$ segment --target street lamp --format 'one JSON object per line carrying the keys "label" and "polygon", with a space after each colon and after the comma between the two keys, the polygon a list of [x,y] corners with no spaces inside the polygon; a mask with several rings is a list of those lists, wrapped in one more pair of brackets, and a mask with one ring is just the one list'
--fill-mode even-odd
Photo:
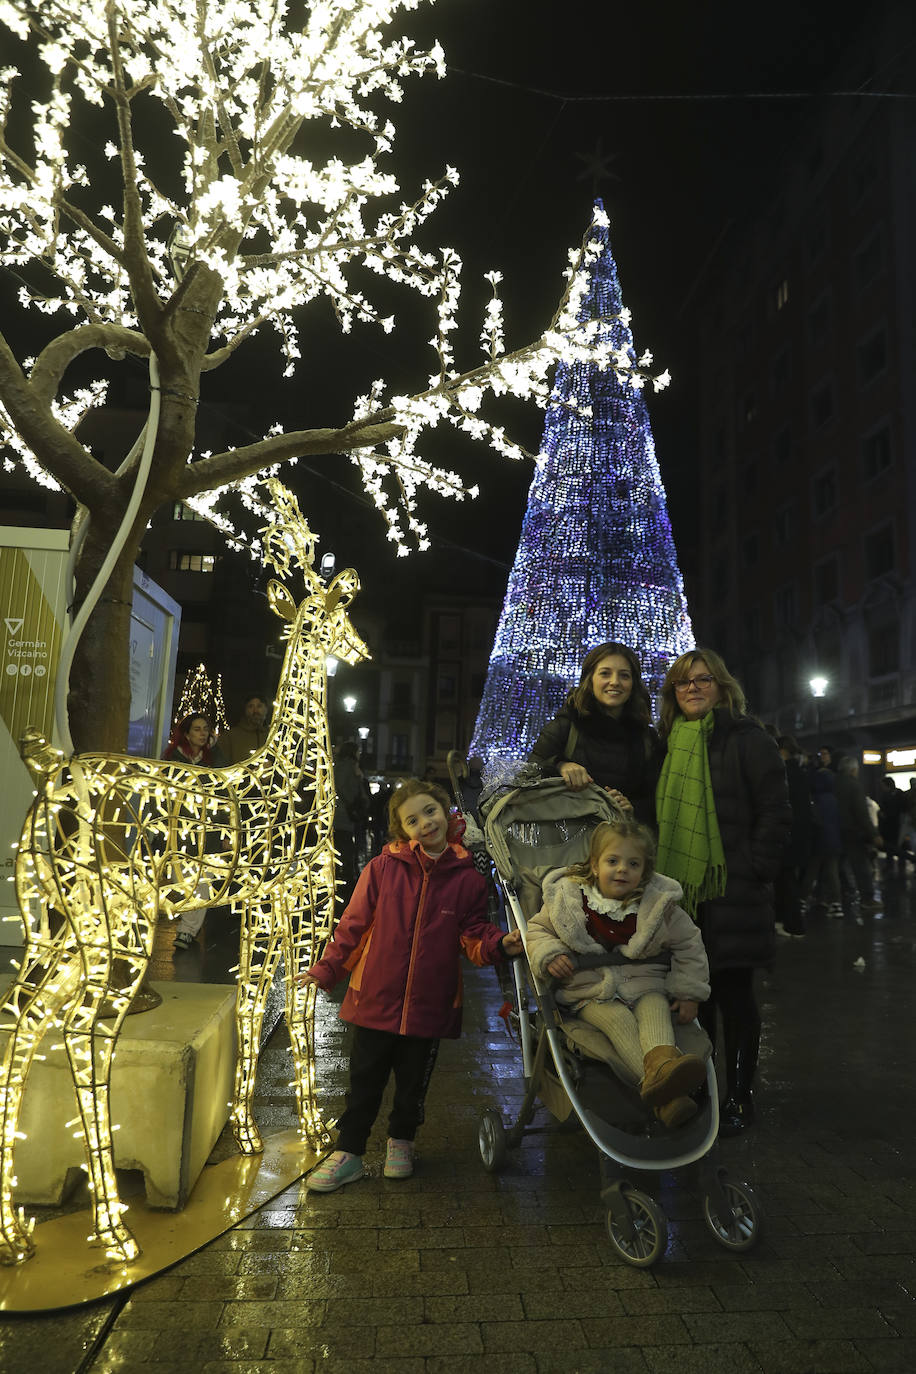
{"label": "street lamp", "polygon": [[347,695],[342,698],[342,704],[346,713],[354,713],[357,703],[357,698],[351,695]]}
{"label": "street lamp", "polygon": [[826,694],[829,683],[828,678],[821,676],[814,676],[809,681],[809,686],[814,699],[815,713],[815,730],[819,735],[820,729],[820,716],[819,699],[824,698]]}

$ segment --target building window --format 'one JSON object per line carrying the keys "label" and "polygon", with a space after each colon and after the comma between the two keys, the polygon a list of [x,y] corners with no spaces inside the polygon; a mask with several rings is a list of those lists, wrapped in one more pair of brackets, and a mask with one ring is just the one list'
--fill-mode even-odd
{"label": "building window", "polygon": [[174,571],[191,572],[212,574],[215,568],[216,557],[211,554],[178,550],[171,550],[169,556],[169,568]]}
{"label": "building window", "polygon": [[405,733],[391,733],[391,767],[406,766],[409,762],[409,736]]}
{"label": "building window", "polygon": [[440,672],[438,678],[438,688],[437,697],[439,701],[455,701],[457,694],[457,682],[455,673],[446,671],[448,672]]}
{"label": "building window", "polygon": [[775,591],[774,609],[776,624],[783,627],[788,627],[795,624],[797,613],[797,601],[795,583],[789,583]]}
{"label": "building window", "polygon": [[871,677],[885,676],[898,672],[900,665],[899,638],[899,623],[895,620],[882,625],[870,626],[868,635],[869,655],[869,671]]}
{"label": "building window", "polygon": [[830,467],[817,475],[813,480],[812,493],[813,511],[815,518],[821,518],[833,511],[836,505],[836,475],[834,467]]}
{"label": "building window", "polygon": [[410,682],[398,681],[393,684],[391,692],[390,709],[392,715],[399,718],[409,718],[413,713],[412,692]]}
{"label": "building window", "polygon": [[773,529],[776,547],[783,548],[789,544],[792,536],[792,507],[786,505],[775,513]]}
{"label": "building window", "polygon": [[775,434],[773,441],[773,458],[776,463],[783,464],[789,461],[792,451],[792,435],[790,426],[785,426]]}
{"label": "building window", "polygon": [[838,561],[835,555],[817,565],[814,570],[814,579],[815,601],[816,605],[822,606],[838,600],[839,592]]}
{"label": "building window", "polygon": [[869,191],[877,179],[877,166],[874,154],[870,153],[863,157],[853,171],[851,178],[851,193],[853,205],[858,204]]}
{"label": "building window", "polygon": [[895,565],[894,531],[892,522],[887,524],[865,536],[865,563],[866,575],[870,580],[894,571]]}
{"label": "building window", "polygon": [[807,257],[809,265],[814,265],[824,257],[828,243],[828,233],[826,220],[821,220],[809,233],[807,241]]}
{"label": "building window", "polygon": [[172,519],[176,521],[205,521],[206,517],[182,502],[174,502],[172,510]]}
{"label": "building window", "polygon": [[774,359],[771,369],[771,388],[774,393],[778,393],[784,390],[789,382],[791,367],[791,357],[789,347],[780,351]]}
{"label": "building window", "polygon": [[887,336],[883,325],[857,347],[857,361],[860,384],[866,385],[873,381],[887,369]]}
{"label": "building window", "polygon": [[892,453],[890,425],[884,426],[865,437],[862,443],[863,474],[866,481],[874,479],[892,466]]}
{"label": "building window", "polygon": [[807,324],[809,341],[812,347],[820,347],[826,342],[829,332],[831,311],[829,295],[825,292],[813,303],[808,312]]}
{"label": "building window", "polygon": [[460,653],[460,618],[456,615],[444,615],[439,616],[438,635],[438,647],[440,653]]}
{"label": "building window", "polygon": [[884,240],[882,232],[878,229],[874,231],[854,255],[854,278],[857,289],[861,290],[868,286],[882,271],[884,264]]}
{"label": "building window", "polygon": [[832,383],[826,382],[819,387],[811,395],[811,411],[812,423],[815,428],[822,428],[831,420],[834,414],[834,400]]}
{"label": "building window", "polygon": [[789,280],[784,278],[779,281],[773,289],[772,294],[773,309],[777,312],[781,311],[788,303],[789,299]]}

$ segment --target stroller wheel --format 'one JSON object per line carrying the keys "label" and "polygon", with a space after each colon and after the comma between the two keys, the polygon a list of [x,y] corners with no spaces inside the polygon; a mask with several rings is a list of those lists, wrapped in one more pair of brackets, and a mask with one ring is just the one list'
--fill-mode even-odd
{"label": "stroller wheel", "polygon": [[495,1109],[488,1109],[480,1119],[478,1135],[479,1150],[484,1167],[488,1172],[498,1172],[508,1163],[508,1152],[506,1140],[506,1132],[499,1114]]}
{"label": "stroller wheel", "polygon": [[606,1229],[612,1247],[623,1261],[635,1267],[647,1268],[654,1264],[664,1252],[667,1242],[667,1222],[664,1214],[652,1198],[636,1189],[628,1188],[622,1194],[625,1208],[609,1209],[606,1214]]}
{"label": "stroller wheel", "polygon": [[704,1200],[704,1215],[706,1223],[716,1240],[727,1249],[738,1252],[750,1249],[758,1242],[762,1231],[763,1221],[761,1209],[753,1192],[745,1185],[732,1182],[722,1179],[720,1185],[732,1214],[721,1215],[717,1203],[707,1194]]}

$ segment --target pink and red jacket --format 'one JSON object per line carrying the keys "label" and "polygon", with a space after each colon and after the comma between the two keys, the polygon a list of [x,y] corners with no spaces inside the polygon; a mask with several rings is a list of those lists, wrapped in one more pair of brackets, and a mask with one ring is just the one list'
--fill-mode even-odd
{"label": "pink and red jacket", "polygon": [[478,966],[500,962],[504,957],[501,947],[502,931],[486,919],[487,887],[464,847],[451,843],[437,859],[430,859],[415,842],[390,844],[363,869],[353,895],[322,958],[308,971],[327,992],[349,971],[351,979],[340,1010],[340,1019],[361,1026],[410,1036],[455,1038],[460,1035],[462,1010],[461,950]]}

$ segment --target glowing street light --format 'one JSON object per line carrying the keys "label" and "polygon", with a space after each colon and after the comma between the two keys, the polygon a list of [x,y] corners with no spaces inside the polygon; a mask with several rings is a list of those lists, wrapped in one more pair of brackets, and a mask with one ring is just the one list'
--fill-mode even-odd
{"label": "glowing street light", "polygon": [[816,676],[809,679],[809,686],[814,697],[821,698],[825,697],[829,681],[826,677]]}
{"label": "glowing street light", "polygon": [[351,695],[343,696],[342,702],[344,709],[347,713],[354,713],[357,703],[357,698]]}

